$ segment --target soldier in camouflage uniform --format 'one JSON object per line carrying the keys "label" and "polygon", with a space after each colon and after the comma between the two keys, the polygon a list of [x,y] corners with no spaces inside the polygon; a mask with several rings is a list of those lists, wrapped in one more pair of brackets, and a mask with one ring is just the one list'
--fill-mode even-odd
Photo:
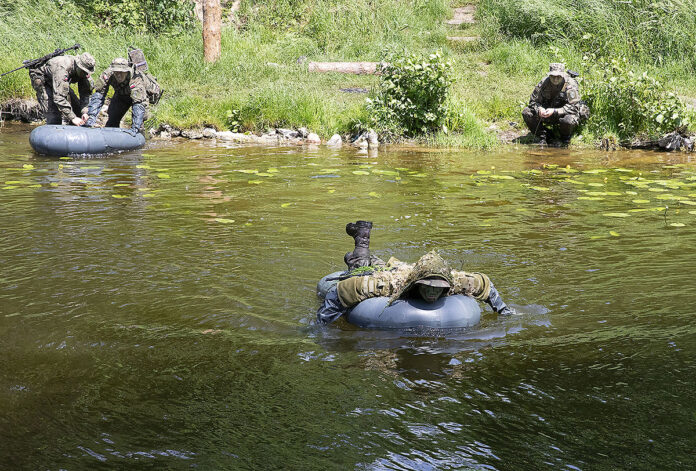
{"label": "soldier in camouflage uniform", "polygon": [[549,74],[535,88],[530,97],[529,106],[522,111],[523,118],[530,131],[539,138],[541,144],[546,145],[547,133],[556,126],[564,144],[568,144],[576,127],[589,116],[589,110],[581,98],[577,81],[566,72],[564,64],[558,63],[551,63]]}
{"label": "soldier in camouflage uniform", "polygon": [[110,86],[115,90],[108,108],[108,118],[105,127],[120,127],[120,121],[132,106],[132,125],[128,132],[134,135],[139,132],[143,124],[147,108],[148,99],[144,81],[142,74],[129,65],[127,60],[122,58],[116,58],[106,70],[97,78],[95,90],[89,103],[87,126],[95,126],[97,116],[103,105]]}
{"label": "soldier in camouflage uniform", "polygon": [[[413,265],[402,262],[393,257],[386,263],[363,250],[361,264],[355,264],[356,260],[347,254],[346,259],[352,261],[349,265],[349,270],[341,280],[327,291],[324,301],[317,313],[318,323],[325,324],[333,322],[350,309],[365,299],[382,296],[390,298],[389,305],[400,298],[415,295],[430,303],[434,302],[442,296],[461,294],[473,297],[490,305],[494,311],[502,315],[510,315],[516,312],[505,304],[486,274],[451,270],[445,260],[434,251],[425,254]],[[352,269],[371,265],[373,270],[351,276]],[[347,225],[347,233],[355,232],[356,225],[367,221],[359,221]],[[365,231],[362,231],[361,240],[356,237],[356,247],[359,243],[364,247]]]}
{"label": "soldier in camouflage uniform", "polygon": [[[36,92],[38,102],[46,120],[46,124],[55,124],[70,123],[77,126],[84,124],[87,119],[87,109],[92,89],[90,75],[94,72],[95,60],[91,54],[85,53],[76,56],[68,55],[55,57],[49,60],[44,65],[29,70],[32,85]],[[78,83],[79,99],[70,87],[71,83]]]}

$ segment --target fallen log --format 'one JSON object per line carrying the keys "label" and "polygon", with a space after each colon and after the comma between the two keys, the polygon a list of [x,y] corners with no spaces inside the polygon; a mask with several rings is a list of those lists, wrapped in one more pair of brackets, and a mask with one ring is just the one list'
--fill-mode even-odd
{"label": "fallen log", "polygon": [[359,74],[379,74],[378,66],[381,64],[377,62],[308,62],[308,72],[330,73]]}

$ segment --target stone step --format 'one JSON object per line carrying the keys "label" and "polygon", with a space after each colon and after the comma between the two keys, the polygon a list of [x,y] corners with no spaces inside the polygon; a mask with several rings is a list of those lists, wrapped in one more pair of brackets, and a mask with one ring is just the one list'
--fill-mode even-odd
{"label": "stone step", "polygon": [[478,36],[465,37],[453,36],[447,36],[447,40],[455,42],[474,42],[479,40],[481,38]]}
{"label": "stone step", "polygon": [[453,12],[453,18],[446,21],[445,24],[457,26],[464,24],[474,24],[475,22],[474,15],[476,8],[474,5],[465,5],[467,6],[455,8]]}

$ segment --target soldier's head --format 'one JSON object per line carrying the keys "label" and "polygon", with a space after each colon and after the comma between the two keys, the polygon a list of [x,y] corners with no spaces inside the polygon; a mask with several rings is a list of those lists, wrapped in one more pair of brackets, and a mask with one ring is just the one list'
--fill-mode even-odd
{"label": "soldier's head", "polygon": [[420,296],[423,300],[429,303],[433,303],[449,290],[450,286],[449,282],[443,278],[433,276],[415,282]]}
{"label": "soldier's head", "polygon": [[127,60],[123,58],[117,58],[112,61],[110,67],[112,70],[114,79],[119,83],[122,83],[128,79],[131,72],[131,69],[129,65]]}
{"label": "soldier's head", "polygon": [[550,66],[549,71],[547,75],[551,83],[555,86],[559,86],[563,84],[565,80],[565,65],[562,63],[551,63]]}
{"label": "soldier's head", "polygon": [[93,56],[89,53],[85,52],[77,56],[75,62],[77,66],[77,71],[81,76],[88,77],[94,73],[96,62]]}

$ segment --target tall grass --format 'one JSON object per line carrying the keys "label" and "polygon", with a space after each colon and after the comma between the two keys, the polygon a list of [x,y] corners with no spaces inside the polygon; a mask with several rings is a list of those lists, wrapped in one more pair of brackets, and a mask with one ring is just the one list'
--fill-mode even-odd
{"label": "tall grass", "polygon": [[689,70],[696,71],[696,16],[694,12],[694,2],[689,0],[612,0],[575,0],[571,1],[549,0],[481,0],[479,4],[479,16],[490,18],[490,24],[495,25],[504,36],[530,39],[536,44],[560,41],[573,44],[581,50],[596,52],[604,56],[618,55],[631,58],[642,63],[662,65],[672,62],[685,62],[689,64]]}

